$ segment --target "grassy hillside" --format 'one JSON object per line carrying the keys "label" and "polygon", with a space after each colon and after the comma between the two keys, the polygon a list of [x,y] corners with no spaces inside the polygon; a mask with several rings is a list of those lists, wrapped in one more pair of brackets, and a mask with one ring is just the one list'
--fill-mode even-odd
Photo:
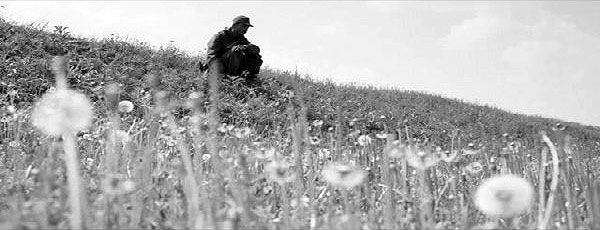
{"label": "grassy hillside", "polygon": [[[466,141],[477,143],[491,143],[500,139],[505,132],[512,138],[532,143],[540,130],[550,130],[558,121],[567,128],[566,132],[583,142],[600,141],[600,128],[580,125],[576,123],[510,113],[497,108],[479,105],[419,92],[380,89],[315,81],[307,77],[301,79],[292,73],[265,69],[261,74],[263,95],[255,96],[251,89],[225,81],[222,86],[223,106],[222,115],[226,122],[243,123],[264,126],[274,123],[284,124],[287,116],[284,112],[287,105],[286,96],[290,90],[301,95],[306,106],[308,120],[324,119],[325,127],[333,126],[340,106],[341,121],[348,122],[355,119],[372,131],[394,130],[408,125],[411,129],[411,136],[423,140],[427,138],[441,145],[449,141],[449,132],[460,128],[460,135]],[[0,29],[2,42],[0,49],[4,61],[0,69],[2,102],[15,104],[32,101],[54,84],[49,65],[52,56],[67,54],[69,58],[70,82],[75,88],[82,90],[100,104],[105,84],[109,82],[118,82],[123,88],[123,98],[138,103],[143,101],[143,95],[140,91],[149,89],[146,79],[150,76],[159,77],[163,89],[175,93],[177,98],[185,98],[192,92],[206,86],[196,65],[201,58],[187,55],[174,47],[162,47],[155,51],[146,44],[134,41],[125,41],[115,38],[98,40],[72,37],[67,30],[56,27],[51,34],[33,26],[25,27],[2,22]]]}
{"label": "grassy hillside", "polygon": [[[511,113],[495,108],[418,92],[345,85],[298,76],[291,72],[264,69],[259,76],[262,85],[251,89],[235,81],[222,81],[218,89],[218,116],[211,116],[211,96],[207,81],[196,65],[202,57],[190,56],[173,46],[154,49],[142,42],[122,40],[118,38],[91,39],[72,37],[66,27],[45,28],[38,25],[18,25],[0,20],[0,81],[1,149],[0,222],[9,228],[64,228],[74,221],[68,218],[67,179],[72,178],[61,160],[63,138],[47,137],[30,124],[33,103],[55,85],[52,63],[53,56],[68,56],[68,83],[91,99],[95,114],[91,127],[77,134],[84,187],[81,193],[86,194],[84,219],[88,226],[122,228],[282,228],[342,229],[358,226],[367,229],[390,228],[422,228],[453,229],[477,228],[495,219],[478,210],[471,194],[485,178],[509,172],[527,179],[540,194],[557,194],[556,198],[540,199],[535,195],[532,208],[518,218],[498,221],[507,228],[545,226],[560,228],[575,227],[589,228],[600,227],[600,220],[592,218],[600,209],[600,182],[596,179],[599,174],[600,128],[570,122]],[[328,179],[321,177],[331,161],[347,163],[366,170],[367,182],[346,191],[327,183]],[[436,158],[434,165],[421,168],[410,164],[410,149],[401,157],[394,155],[392,138],[386,141],[382,134],[399,137],[400,144],[420,149]],[[119,100],[130,100],[135,108],[130,112],[115,113],[107,89],[113,82],[119,85]],[[289,171],[295,173],[294,182],[269,178],[269,167],[280,160],[290,163]],[[561,163],[559,187],[551,187],[552,174],[553,144],[557,147]],[[556,199],[548,218],[541,218],[546,202]],[[444,163],[437,158],[444,152],[459,155]],[[128,137],[119,142],[111,135],[118,130]],[[544,131],[555,143],[543,142],[539,131]],[[262,156],[270,152],[276,156],[266,161]],[[159,112],[162,103],[169,104],[169,109]],[[126,182],[136,184],[134,189],[121,184]],[[485,170],[472,170],[474,162]]]}

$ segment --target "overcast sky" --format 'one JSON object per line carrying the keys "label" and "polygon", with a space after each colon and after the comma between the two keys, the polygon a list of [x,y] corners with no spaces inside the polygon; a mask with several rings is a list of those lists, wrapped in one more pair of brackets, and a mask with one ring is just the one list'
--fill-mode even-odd
{"label": "overcast sky", "polygon": [[209,39],[216,32],[230,25],[233,17],[242,14],[250,17],[253,25],[246,36],[251,42],[260,46],[265,65],[284,70],[293,70],[297,67],[300,73],[321,79],[327,78],[340,82],[354,82],[384,87],[394,86],[403,89],[418,90],[479,103],[493,105],[514,112],[538,115],[600,126],[600,2],[520,2],[360,2],[356,1],[334,2],[300,2],[296,1],[274,2],[197,2],[193,1],[71,2],[1,2],[0,14],[8,19],[23,22],[47,22],[50,29],[55,25],[68,26],[72,34],[99,38],[117,34],[122,37],[130,37],[156,46],[165,45],[170,42],[184,50],[194,53],[204,50]]}

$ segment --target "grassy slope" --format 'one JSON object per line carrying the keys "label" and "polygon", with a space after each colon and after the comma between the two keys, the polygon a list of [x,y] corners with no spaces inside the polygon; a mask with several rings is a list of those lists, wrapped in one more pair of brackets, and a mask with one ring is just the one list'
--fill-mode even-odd
{"label": "grassy slope", "polygon": [[[346,125],[351,119],[358,118],[359,128],[373,132],[408,127],[411,136],[420,140],[428,139],[438,145],[449,145],[451,131],[459,128],[463,146],[468,142],[485,145],[492,149],[500,148],[500,141],[504,132],[530,146],[538,141],[537,131],[548,130],[557,120],[509,113],[496,108],[478,105],[418,92],[380,89],[315,81],[308,78],[295,77],[292,73],[267,70],[262,71],[263,87],[258,91],[230,83],[222,84],[222,116],[224,121],[249,124],[269,134],[273,126],[283,126],[286,122],[286,108],[290,102],[286,97],[290,90],[303,96],[302,101],[307,105],[307,120],[324,119],[324,128],[334,125],[338,113]],[[0,20],[0,77],[0,103],[29,105],[32,100],[53,85],[53,79],[49,69],[49,62],[52,56],[67,54],[70,59],[69,65],[72,85],[88,94],[98,106],[102,106],[103,84],[113,81],[123,84],[123,96],[139,105],[151,103],[144,92],[149,89],[144,80],[149,76],[159,76],[164,89],[174,93],[177,98],[185,98],[191,91],[202,88],[204,84],[196,67],[199,57],[191,57],[173,47],[162,47],[156,50],[143,43],[112,38],[99,40],[77,38],[55,29],[53,33],[43,30],[38,26],[22,26]],[[600,128],[564,122],[567,127],[567,132],[585,146],[577,146],[585,153],[596,151],[595,142],[600,141]],[[341,113],[337,112],[337,105],[341,106]],[[261,95],[247,96],[254,93]]]}

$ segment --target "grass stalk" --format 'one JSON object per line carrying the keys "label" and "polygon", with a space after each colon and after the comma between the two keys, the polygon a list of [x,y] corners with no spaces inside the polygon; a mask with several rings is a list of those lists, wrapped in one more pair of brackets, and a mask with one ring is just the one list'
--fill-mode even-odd
{"label": "grass stalk", "polygon": [[538,193],[539,197],[538,206],[538,215],[537,219],[542,220],[544,216],[545,204],[546,200],[545,197],[545,193],[546,171],[546,167],[545,165],[547,161],[547,155],[549,150],[545,145],[541,152],[539,171],[538,178]]}
{"label": "grass stalk", "polygon": [[74,134],[63,134],[63,143],[65,154],[65,159],[68,177],[67,177],[69,196],[69,200],[71,209],[70,218],[70,225],[72,229],[84,229],[82,218],[83,218],[82,201],[82,195],[83,197],[81,174],[79,164],[79,159],[77,151],[77,146]]}
{"label": "grass stalk", "polygon": [[571,176],[571,172],[568,167],[569,165],[566,160],[568,154],[573,154],[569,146],[570,145],[569,136],[565,136],[563,143],[563,147],[561,152],[564,153],[561,158],[565,159],[564,163],[561,165],[560,172],[563,176],[562,179],[564,187],[564,194],[566,201],[568,205],[565,206],[567,214],[567,223],[568,229],[575,229],[576,224],[576,220],[574,216],[575,209],[574,211],[575,200],[572,194],[573,190],[572,189],[572,185],[574,184],[573,179]]}
{"label": "grass stalk", "polygon": [[191,227],[196,226],[195,221],[198,214],[199,208],[199,189],[198,184],[195,178],[195,173],[194,173],[192,160],[184,137],[181,133],[177,132],[177,125],[174,117],[170,112],[167,116],[169,128],[171,132],[171,135],[173,135],[178,143],[177,145],[183,164],[185,172],[184,180],[185,182],[183,187],[187,190],[185,195],[187,204],[188,226]]}
{"label": "grass stalk", "polygon": [[385,213],[383,227],[385,229],[393,229],[395,221],[395,209],[393,193],[394,187],[393,179],[392,179],[390,167],[390,161],[389,152],[392,151],[393,146],[392,142],[393,142],[395,138],[394,134],[387,137],[387,143],[382,158],[382,178],[387,188],[383,188],[387,189],[386,200],[384,203],[384,207]]}

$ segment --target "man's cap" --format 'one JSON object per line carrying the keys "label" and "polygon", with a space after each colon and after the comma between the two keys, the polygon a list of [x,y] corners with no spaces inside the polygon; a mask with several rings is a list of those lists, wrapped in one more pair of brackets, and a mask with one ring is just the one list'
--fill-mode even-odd
{"label": "man's cap", "polygon": [[254,26],[250,24],[250,19],[248,17],[242,15],[235,17],[233,20],[233,24],[241,23],[248,26],[252,27]]}

